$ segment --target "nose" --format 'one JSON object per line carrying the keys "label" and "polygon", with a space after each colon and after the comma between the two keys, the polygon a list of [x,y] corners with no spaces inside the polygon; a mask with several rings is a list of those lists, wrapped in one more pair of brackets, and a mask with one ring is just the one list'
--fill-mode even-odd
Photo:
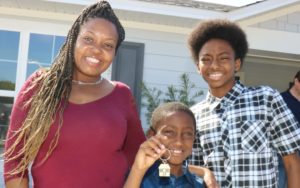
{"label": "nose", "polygon": [[219,67],[219,62],[217,58],[214,58],[211,63],[210,67],[212,68],[216,68]]}
{"label": "nose", "polygon": [[177,134],[175,138],[174,139],[174,144],[178,146],[182,145],[183,143],[183,139],[181,135],[182,134]]}
{"label": "nose", "polygon": [[95,54],[99,54],[103,53],[103,47],[100,45],[93,45],[92,50]]}

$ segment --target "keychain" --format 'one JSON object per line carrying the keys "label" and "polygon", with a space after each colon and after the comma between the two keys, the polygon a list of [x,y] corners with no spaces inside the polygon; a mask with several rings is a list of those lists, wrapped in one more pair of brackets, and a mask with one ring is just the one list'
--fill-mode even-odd
{"label": "keychain", "polygon": [[168,158],[165,159],[161,158],[159,159],[163,162],[159,165],[158,169],[159,167],[159,176],[162,177],[170,177],[170,167],[168,163],[167,164],[167,160],[169,160],[171,156],[171,154],[170,150],[167,149],[167,150],[169,153],[169,154]]}

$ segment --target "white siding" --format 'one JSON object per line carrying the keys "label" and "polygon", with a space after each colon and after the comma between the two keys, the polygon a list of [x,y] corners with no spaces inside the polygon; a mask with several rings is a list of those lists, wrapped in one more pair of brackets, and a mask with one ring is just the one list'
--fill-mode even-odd
{"label": "white siding", "polygon": [[[199,74],[198,75],[197,69],[190,56],[186,41],[186,35],[155,31],[150,31],[138,29],[126,28],[126,41],[144,43],[145,45],[144,64],[143,81],[147,86],[151,87],[155,87],[165,92],[169,85],[179,86],[180,82],[180,75],[184,73],[188,73],[191,81],[195,84],[198,90],[203,90],[205,93],[207,90],[207,85]],[[142,123],[145,129],[147,128],[146,122],[144,114],[146,109],[141,109],[142,118]]]}
{"label": "white siding", "polygon": [[[127,28],[125,26],[126,34],[126,41],[141,43],[145,44],[144,60],[143,81],[148,87],[156,87],[164,91],[171,85],[178,86],[180,82],[179,76],[184,73],[189,73],[190,79],[196,85],[199,90],[207,91],[207,86],[197,71],[196,67],[190,57],[186,42],[186,35],[182,34],[175,34],[171,32],[152,31],[139,29]],[[73,22],[45,22],[44,20],[32,19],[24,19],[12,17],[10,18],[4,17],[0,17],[1,24],[0,29],[17,31],[21,32],[21,37],[25,33],[28,41],[28,33],[30,32],[55,35],[66,35],[72,23]],[[17,91],[25,80],[25,70],[22,69],[26,66],[26,59],[21,61],[19,59],[19,67],[18,71],[19,73],[17,81]],[[144,114],[145,114],[145,109],[141,109],[141,115],[142,123],[145,129],[147,127]],[[110,79],[111,75],[111,67],[104,74],[103,76]],[[19,57],[23,57],[26,50],[20,50],[20,54]],[[25,48],[23,47],[19,49]]]}
{"label": "white siding", "polygon": [[[192,82],[196,84],[197,88],[206,92],[208,87],[201,77],[192,61],[186,42],[187,34],[191,29],[180,27],[176,25],[165,25],[158,23],[151,23],[135,21],[120,17],[125,26],[126,34],[126,41],[146,44],[145,45],[143,80],[149,87],[156,87],[164,91],[170,85],[178,86],[179,82],[179,76],[183,73],[188,73]],[[20,41],[25,45],[21,47],[20,53],[26,53],[26,36],[31,32],[43,34],[60,35],[66,35],[76,15],[66,13],[66,14],[57,13],[49,11],[36,11],[27,9],[25,10],[18,9],[10,14],[9,8],[5,11],[5,7],[1,7],[4,13],[0,15],[0,29],[16,31],[22,32]],[[278,21],[282,24],[277,24],[277,31],[264,28],[256,26],[256,27],[244,25],[244,28],[247,34],[250,48],[258,50],[296,54],[300,55],[299,46],[300,42],[299,27],[299,23],[297,19],[299,15],[297,12],[289,14],[285,17],[281,15]],[[258,64],[245,66],[244,76],[246,84],[258,84],[260,80],[266,80],[268,85],[273,85],[280,89],[285,87],[286,83],[280,83],[280,85],[274,84],[275,80],[266,70],[266,74],[258,74],[253,67],[262,70],[269,66]],[[20,54],[19,59],[17,85],[17,90],[24,81],[25,75],[22,71],[26,65],[24,65],[25,54]],[[285,63],[283,67],[290,71],[281,75],[288,79],[294,74],[293,69],[299,69],[300,66],[299,61],[290,66]],[[298,26],[298,32],[292,32],[287,30],[287,24],[293,24]],[[0,91],[0,96],[14,96],[15,92]],[[103,76],[107,78],[111,78],[111,68]],[[143,108],[141,117],[144,125],[145,125],[144,109]],[[271,19],[271,26],[273,29],[274,24]],[[271,73],[277,74],[276,71]]]}

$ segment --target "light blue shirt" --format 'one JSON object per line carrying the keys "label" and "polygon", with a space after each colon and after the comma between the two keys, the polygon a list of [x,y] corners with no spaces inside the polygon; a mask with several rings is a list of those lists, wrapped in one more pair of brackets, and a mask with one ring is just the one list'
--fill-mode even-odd
{"label": "light blue shirt", "polygon": [[182,176],[178,177],[172,175],[169,177],[159,177],[158,167],[160,163],[158,162],[157,162],[153,164],[153,166],[149,168],[144,177],[141,186],[141,188],[201,188],[205,187],[202,184],[202,179],[193,174],[190,173],[187,168],[183,167],[183,171],[184,173]]}

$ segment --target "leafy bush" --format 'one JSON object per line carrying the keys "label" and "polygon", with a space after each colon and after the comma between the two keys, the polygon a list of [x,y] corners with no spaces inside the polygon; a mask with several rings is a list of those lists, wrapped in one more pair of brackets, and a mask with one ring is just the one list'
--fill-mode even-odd
{"label": "leafy bush", "polygon": [[152,87],[147,87],[143,82],[142,85],[142,98],[145,98],[147,102],[142,102],[142,106],[147,108],[147,110],[146,115],[148,125],[150,123],[151,115],[153,111],[158,105],[162,103],[176,101],[181,102],[185,104],[190,107],[196,103],[196,99],[200,96],[203,95],[203,91],[197,91],[192,95],[192,91],[196,88],[195,84],[190,81],[188,74],[185,73],[180,76],[180,82],[181,80],[180,87],[178,88],[174,87],[176,86],[171,85],[167,87],[167,91],[165,93],[155,87],[151,88]]}
{"label": "leafy bush", "polygon": [[7,80],[4,80],[0,81],[0,89],[7,90],[12,90],[12,92],[15,88],[15,84],[12,82]]}

